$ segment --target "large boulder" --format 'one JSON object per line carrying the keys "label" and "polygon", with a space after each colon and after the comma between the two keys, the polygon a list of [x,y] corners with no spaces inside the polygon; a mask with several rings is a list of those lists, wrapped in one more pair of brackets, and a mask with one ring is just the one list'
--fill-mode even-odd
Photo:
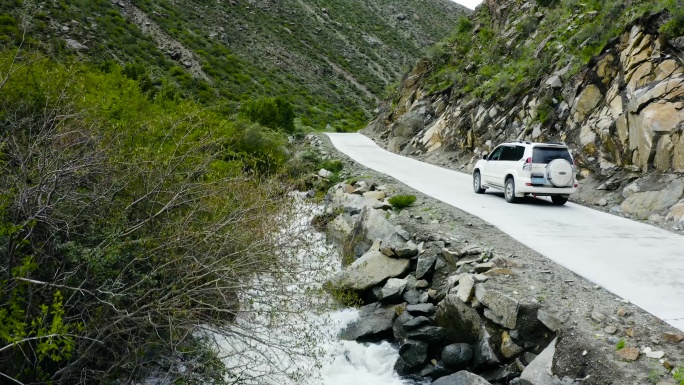
{"label": "large boulder", "polygon": [[441,354],[441,359],[444,364],[449,367],[453,369],[461,369],[466,367],[471,361],[473,357],[473,350],[470,345],[463,343],[454,343],[446,346],[443,350]]}
{"label": "large boulder", "polygon": [[437,379],[432,385],[491,385],[490,383],[481,377],[467,371],[459,371],[457,373]]}
{"label": "large boulder", "polygon": [[427,343],[431,348],[440,348],[445,345],[446,335],[446,331],[444,328],[435,326],[423,326],[413,330],[409,331],[406,338],[414,340],[423,341]]}
{"label": "large boulder", "polygon": [[416,279],[422,279],[427,275],[432,272],[434,266],[437,259],[437,254],[430,254],[426,253],[418,258],[416,270]]}
{"label": "large boulder", "polygon": [[383,339],[392,335],[392,327],[394,322],[397,317],[397,305],[392,306],[384,305],[378,303],[374,303],[362,307],[359,311],[359,318],[347,326],[341,333],[340,338],[347,340],[355,340],[370,341]]}
{"label": "large boulder", "polygon": [[403,310],[395,320],[394,320],[392,328],[394,339],[397,341],[403,341],[407,336],[408,331],[418,327],[411,328],[406,326],[409,322],[415,319],[411,314]]}
{"label": "large boulder", "polygon": [[382,288],[380,292],[379,299],[385,302],[396,301],[402,298],[401,295],[406,287],[407,283],[407,279],[390,278]]}
{"label": "large boulder", "polygon": [[365,206],[357,219],[350,234],[345,241],[343,247],[343,253],[345,257],[350,257],[354,259],[362,255],[369,250],[375,240],[380,239],[383,244],[398,244],[403,242],[403,238],[396,232],[396,227],[387,221],[384,215],[371,207]]}
{"label": "large boulder", "polygon": [[329,240],[335,243],[342,243],[351,233],[354,223],[354,219],[348,214],[344,213],[337,216],[331,221],[327,225],[326,230],[326,234]]}
{"label": "large boulder", "polygon": [[478,301],[488,307],[484,312],[485,317],[486,317],[506,328],[513,329],[516,327],[518,311],[519,306],[518,301],[508,296],[501,292],[494,290],[487,290],[481,285],[476,285],[475,294]]}
{"label": "large boulder", "polygon": [[341,208],[346,213],[353,215],[361,213],[364,208],[368,207],[372,207],[377,204],[377,200],[370,197],[365,197],[361,195],[346,193],[342,184],[335,189],[333,193],[329,195],[330,199],[330,207],[335,208]]}
{"label": "large boulder", "polygon": [[428,344],[422,341],[406,340],[401,346],[399,350],[399,357],[395,364],[395,369],[399,375],[405,375],[416,372],[427,361],[428,355]]}
{"label": "large boulder", "polygon": [[481,325],[481,336],[479,341],[474,350],[474,365],[477,367],[491,367],[500,364],[500,360],[497,355],[495,347],[499,344],[498,335],[492,335],[485,325]]}
{"label": "large boulder", "polygon": [[438,304],[435,319],[436,324],[445,328],[447,333],[448,342],[458,342],[474,344],[480,342],[482,320],[476,310],[464,303],[454,294],[449,294]]}
{"label": "large boulder", "polygon": [[358,291],[364,291],[389,279],[403,275],[410,268],[410,260],[390,258],[378,251],[370,251],[355,261],[343,271],[334,282],[335,286]]}
{"label": "large boulder", "polygon": [[522,371],[520,378],[520,383],[526,385],[549,385],[554,384],[554,377],[552,373],[552,364],[557,340],[555,338],[528,366]]}
{"label": "large boulder", "polygon": [[632,193],[621,205],[622,210],[626,213],[648,218],[650,214],[666,210],[677,203],[684,192],[684,179],[674,179],[660,191],[649,191]]}

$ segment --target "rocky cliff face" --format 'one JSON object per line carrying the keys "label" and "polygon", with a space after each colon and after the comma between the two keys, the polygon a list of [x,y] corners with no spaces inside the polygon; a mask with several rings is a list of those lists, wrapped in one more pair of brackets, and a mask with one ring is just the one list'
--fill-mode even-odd
{"label": "rocky cliff face", "polygon": [[[645,217],[655,213],[665,216],[682,195],[681,174],[684,169],[684,37],[667,37],[659,30],[672,19],[667,10],[644,15],[630,22],[584,65],[578,66],[569,61],[555,63],[547,67],[545,72],[529,74],[531,85],[517,93],[509,93],[506,98],[482,97],[455,85],[434,89],[435,60],[423,60],[405,76],[392,106],[385,106],[366,131],[384,140],[391,151],[436,160],[466,170],[484,153],[503,141],[522,139],[532,141],[564,141],[570,145],[580,166],[580,177],[587,178],[592,189],[617,192],[603,197],[602,205],[621,204],[613,210]],[[521,23],[520,11],[510,12],[514,5],[526,10],[527,18],[544,19],[549,11],[533,2],[488,2],[477,11],[488,16],[489,22],[503,34]],[[542,60],[543,50],[549,50],[551,37],[573,28],[573,23],[596,16],[594,12],[577,9],[566,23],[556,27],[538,44],[532,54]],[[510,46],[534,44],[540,33],[516,43],[516,36],[507,42]],[[668,219],[679,221],[681,214],[671,213]],[[665,197],[655,191],[670,189]],[[650,183],[639,179],[650,174]],[[502,56],[500,60],[511,60],[510,56]]]}

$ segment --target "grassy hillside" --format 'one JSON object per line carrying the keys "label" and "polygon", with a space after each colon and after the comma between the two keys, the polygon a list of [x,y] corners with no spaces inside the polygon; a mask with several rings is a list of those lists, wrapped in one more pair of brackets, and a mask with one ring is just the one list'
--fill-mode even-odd
{"label": "grassy hillside", "polygon": [[243,101],[258,96],[285,97],[291,100],[304,125],[323,130],[328,125],[339,130],[358,129],[364,124],[387,86],[395,82],[431,44],[447,35],[464,9],[449,0],[396,1],[382,0],[368,1],[295,0],[250,2],[243,0],[220,1],[124,0],[67,0],[43,2],[32,0],[1,0],[0,14],[14,19],[19,31],[25,30],[27,42],[55,56],[74,55],[94,63],[128,65],[131,77],[144,79],[146,91],[176,93],[222,109],[228,115]]}

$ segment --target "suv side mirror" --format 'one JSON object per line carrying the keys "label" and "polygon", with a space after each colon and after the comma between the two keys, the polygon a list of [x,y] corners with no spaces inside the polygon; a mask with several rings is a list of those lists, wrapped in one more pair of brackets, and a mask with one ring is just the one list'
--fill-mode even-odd
{"label": "suv side mirror", "polygon": [[487,159],[489,155],[489,153],[485,153],[482,155],[482,159]]}

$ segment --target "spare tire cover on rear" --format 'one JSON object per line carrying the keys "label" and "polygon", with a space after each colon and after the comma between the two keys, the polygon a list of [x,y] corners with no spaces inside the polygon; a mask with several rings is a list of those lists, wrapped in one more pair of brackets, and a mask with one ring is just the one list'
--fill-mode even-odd
{"label": "spare tire cover on rear", "polygon": [[563,159],[555,159],[548,164],[546,168],[548,180],[556,187],[565,187],[569,185],[573,182],[574,178],[573,171],[573,166],[567,160]]}

